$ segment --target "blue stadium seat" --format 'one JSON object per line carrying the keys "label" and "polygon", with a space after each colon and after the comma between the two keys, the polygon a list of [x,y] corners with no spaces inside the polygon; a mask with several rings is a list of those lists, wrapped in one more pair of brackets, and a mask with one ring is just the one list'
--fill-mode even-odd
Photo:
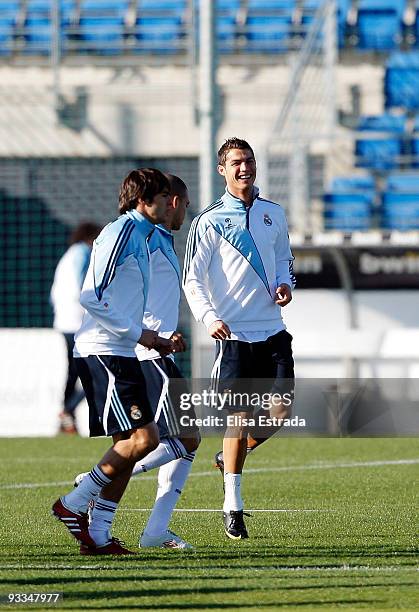
{"label": "blue stadium seat", "polygon": [[187,7],[187,0],[138,0],[137,5],[139,11],[145,10],[150,11],[150,10],[159,12],[166,11],[170,11],[171,13],[175,13],[179,16],[183,16],[183,14]]}
{"label": "blue stadium seat", "polygon": [[[242,0],[214,0],[216,14],[228,14],[236,17],[238,11],[241,7]],[[200,6],[200,0],[193,0],[194,11],[199,14]],[[183,0],[184,10],[188,7],[188,1]],[[150,2],[154,4],[153,0],[146,0]],[[176,0],[172,0],[173,1],[178,1]],[[165,0],[161,0],[162,2]]]}
{"label": "blue stadium seat", "polygon": [[[51,0],[27,0],[26,5],[26,12],[24,25],[24,29],[18,33],[23,34],[25,42],[24,54],[41,54],[45,55],[50,53],[51,49],[52,33],[52,4]],[[60,16],[62,29],[62,38],[66,36],[65,30],[71,19],[76,7],[75,0],[61,0],[60,5]]]}
{"label": "blue stadium seat", "polygon": [[235,51],[236,35],[236,21],[234,16],[228,15],[219,15],[216,20],[216,32],[218,48],[218,51],[222,53],[230,53]]}
{"label": "blue stadium seat", "polygon": [[357,130],[362,131],[387,132],[403,134],[406,128],[406,119],[405,115],[393,115],[388,113],[380,115],[361,116],[357,126]]}
{"label": "blue stadium seat", "polygon": [[80,42],[79,50],[83,53],[91,53],[103,55],[117,55],[123,51],[124,37],[124,24],[122,18],[109,17],[111,18],[103,17],[98,19],[81,17],[78,29],[78,34]]}
{"label": "blue stadium seat", "polygon": [[130,5],[130,0],[80,0],[79,8],[81,17],[90,17],[94,18],[109,17],[113,17],[121,19],[124,19],[127,11]]}
{"label": "blue stadium seat", "polygon": [[10,55],[12,51],[13,37],[14,29],[12,24],[5,22],[0,21],[0,56],[5,56]]}
{"label": "blue stadium seat", "polygon": [[384,87],[385,101],[386,108],[397,107],[401,107],[407,109],[419,109],[419,52],[412,51],[410,52],[397,52],[392,55],[387,62],[386,67]]}
{"label": "blue stadium seat", "polygon": [[246,50],[249,52],[266,53],[282,53],[288,50],[292,22],[291,17],[285,16],[253,16],[249,15],[246,26],[247,38]]}
{"label": "blue stadium seat", "polygon": [[125,18],[129,5],[129,0],[81,0],[80,5],[80,18],[77,30],[77,38],[79,42],[78,51],[85,53],[89,53],[103,55],[117,55],[123,52],[124,48]]}
{"label": "blue stadium seat", "polygon": [[42,14],[49,14],[52,7],[51,0],[27,0],[26,5],[26,10],[30,13],[35,14],[33,13]]}
{"label": "blue stadium seat", "polygon": [[398,159],[404,152],[404,138],[406,119],[403,115],[399,115],[384,114],[376,116],[365,116],[360,118],[358,125],[358,137],[355,144],[356,166],[380,170],[384,170],[393,168],[397,166],[400,160]]}
{"label": "blue stadium seat", "polygon": [[398,47],[402,38],[402,19],[406,4],[406,0],[359,0],[357,25],[358,33],[358,48],[364,50],[391,50]]}
{"label": "blue stadium seat", "polygon": [[325,229],[332,229],[344,231],[367,230],[371,228],[372,222],[372,209],[374,197],[371,193],[365,192],[355,191],[351,193],[326,193],[323,198],[324,202],[324,219]]}
{"label": "blue stadium seat", "polygon": [[49,19],[37,18],[32,18],[28,17],[25,22],[25,53],[46,55],[50,53],[51,49],[52,29],[51,21]]}
{"label": "blue stadium seat", "polygon": [[276,1],[270,0],[248,0],[247,7],[246,32],[246,51],[260,53],[281,53],[288,50],[291,33],[292,19],[296,4],[295,0],[280,0]]}
{"label": "blue stadium seat", "polygon": [[336,177],[331,181],[331,187],[330,191],[335,194],[338,193],[343,193],[350,194],[359,192],[368,194],[372,197],[374,197],[375,191],[375,182],[372,176],[368,175],[350,175],[352,176]]}
{"label": "blue stadium seat", "polygon": [[400,162],[400,157],[403,152],[402,139],[394,137],[388,137],[386,138],[373,138],[357,139],[355,145],[356,167],[368,168],[381,171],[395,168]]}
{"label": "blue stadium seat", "polygon": [[374,202],[376,196],[375,183],[373,178],[368,175],[350,175],[348,176],[336,177],[332,180],[329,190],[325,193],[323,198],[324,204],[324,221],[326,229],[333,229],[345,231],[364,230],[370,229],[372,222],[372,214]]}
{"label": "blue stadium seat", "polygon": [[351,0],[337,0],[337,28],[338,44],[339,48],[343,48],[345,45],[345,40],[346,28],[348,13],[349,9],[351,5]]}
{"label": "blue stadium seat", "polygon": [[[27,0],[26,9],[26,16],[28,20],[44,19],[51,20],[52,18],[52,5],[51,0]],[[61,0],[59,7],[60,9],[60,15],[61,23],[67,23],[74,12],[76,7],[76,0]]]}
{"label": "blue stadium seat", "polygon": [[400,192],[393,192],[387,191],[383,193],[382,204],[382,224],[385,229],[398,230],[415,230],[419,229],[419,189],[416,193]]}
{"label": "blue stadium seat", "polygon": [[419,138],[413,138],[411,142],[412,154],[413,158],[413,162],[412,164],[413,168],[419,168]]}
{"label": "blue stadium seat", "polygon": [[80,5],[81,14],[96,14],[96,16],[107,16],[111,15],[115,16],[124,17],[125,14],[129,6],[129,0],[81,0]]}
{"label": "blue stadium seat", "polygon": [[387,181],[387,185],[386,190],[392,192],[419,193],[419,173],[392,173],[388,175]]}
{"label": "blue stadium seat", "polygon": [[[247,4],[248,10],[269,11],[276,11],[280,10],[289,13],[295,10],[296,6],[296,0],[248,0]],[[229,1],[225,0],[227,2]]]}
{"label": "blue stadium seat", "polygon": [[10,55],[12,49],[14,29],[20,4],[18,0],[6,0],[0,3],[0,56]]}
{"label": "blue stadium seat", "polygon": [[138,52],[166,54],[177,53],[180,49],[180,43],[182,35],[181,18],[176,16],[160,17],[138,17],[136,21],[136,36],[139,43]]}

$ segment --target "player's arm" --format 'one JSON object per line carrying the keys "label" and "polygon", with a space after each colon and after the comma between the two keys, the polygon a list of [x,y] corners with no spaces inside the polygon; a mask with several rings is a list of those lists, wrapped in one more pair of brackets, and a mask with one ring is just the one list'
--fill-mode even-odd
{"label": "player's arm", "polygon": [[181,332],[177,331],[176,331],[171,335],[170,340],[173,345],[173,351],[171,352],[183,352],[187,350],[187,345],[185,340]]}
{"label": "player's arm", "polygon": [[169,339],[164,338],[158,335],[158,332],[153,330],[143,329],[140,337],[137,342],[142,345],[151,350],[152,349],[156,350],[163,357],[175,351],[175,346],[171,338]]}
{"label": "player's arm", "polygon": [[[80,297],[80,303],[100,325],[116,336],[122,338],[128,338],[133,341],[137,342],[142,333],[142,327],[124,312],[113,306],[113,287],[108,289],[104,292],[102,297],[99,300],[94,289],[84,285]],[[138,283],[142,282],[142,277],[138,276]]]}
{"label": "player's arm", "polygon": [[95,245],[95,251],[91,258],[89,269],[80,296],[80,303],[98,323],[111,333],[120,338],[127,338],[137,343],[143,331],[142,325],[132,319],[120,305],[118,297],[123,293],[127,303],[139,302],[140,313],[144,307],[144,278],[139,262],[134,280],[131,272],[128,283],[124,280],[124,263],[123,252],[119,257],[113,256],[115,245],[119,236],[105,236]]}
{"label": "player's arm", "polygon": [[293,270],[293,263],[294,259],[290,245],[287,222],[284,214],[282,212],[275,250],[276,278],[277,288],[275,294],[275,303],[282,307],[287,305],[292,299],[292,290],[295,286],[295,278]]}
{"label": "player's arm", "polygon": [[226,323],[222,319],[218,319],[211,324],[207,329],[210,336],[215,339],[224,340],[231,337],[231,333],[230,329]]}
{"label": "player's arm", "polygon": [[214,251],[214,236],[210,226],[205,229],[200,227],[198,218],[193,223],[189,232],[186,249],[186,256],[184,268],[183,283],[183,287],[186,298],[193,314],[196,320],[205,324],[211,336],[220,323],[227,328],[227,327],[220,319],[215,310],[210,300],[208,286],[208,271]]}

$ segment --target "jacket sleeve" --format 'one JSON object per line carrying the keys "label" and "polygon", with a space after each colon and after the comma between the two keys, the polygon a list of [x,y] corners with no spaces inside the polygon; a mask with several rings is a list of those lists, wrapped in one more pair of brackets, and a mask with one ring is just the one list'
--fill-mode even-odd
{"label": "jacket sleeve", "polygon": [[211,226],[204,227],[200,224],[198,216],[193,222],[190,229],[187,242],[183,278],[183,287],[186,298],[191,309],[192,313],[196,320],[205,324],[207,328],[215,321],[219,319],[214,309],[209,296],[208,283],[208,271],[213,253],[214,249],[214,234],[211,230]]}
{"label": "jacket sleeve", "polygon": [[288,284],[292,289],[295,288],[296,281],[293,269],[293,265],[294,257],[291,250],[288,231],[288,227],[285,215],[281,209],[281,221],[277,239],[275,252],[276,254],[276,281],[278,286],[284,283]]}
{"label": "jacket sleeve", "polygon": [[127,313],[128,308],[124,308],[121,303],[121,298],[123,294],[123,304],[129,305],[135,303],[144,309],[144,278],[140,265],[135,257],[130,257],[128,281],[124,274],[126,270],[127,261],[123,248],[118,248],[118,244],[123,246],[122,231],[116,241],[111,237],[106,237],[95,244],[86,278],[81,291],[80,303],[99,324],[111,333],[120,338],[128,338],[133,341],[138,342],[142,332],[142,326],[131,318]]}

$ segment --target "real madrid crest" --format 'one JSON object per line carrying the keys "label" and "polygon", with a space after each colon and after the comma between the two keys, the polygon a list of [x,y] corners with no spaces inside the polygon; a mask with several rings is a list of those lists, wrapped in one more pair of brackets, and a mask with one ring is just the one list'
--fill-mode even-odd
{"label": "real madrid crest", "polygon": [[265,225],[270,226],[272,225],[272,221],[269,215],[265,213],[264,216],[264,221]]}
{"label": "real madrid crest", "polygon": [[134,405],[131,408],[131,417],[133,420],[137,420],[141,419],[142,415],[142,413],[138,406]]}

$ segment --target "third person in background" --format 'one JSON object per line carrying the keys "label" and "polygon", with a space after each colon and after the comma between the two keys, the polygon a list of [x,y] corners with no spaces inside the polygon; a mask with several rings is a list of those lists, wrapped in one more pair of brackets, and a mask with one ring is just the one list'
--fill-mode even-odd
{"label": "third person in background", "polygon": [[77,389],[78,374],[73,356],[74,342],[74,336],[80,327],[84,311],[80,303],[80,292],[88,269],[93,242],[101,230],[100,226],[90,221],[86,221],[79,224],[72,233],[70,239],[70,245],[59,261],[56,268],[50,298],[54,313],[54,328],[62,333],[66,343],[67,361],[67,378],[65,386],[63,401],[63,409],[59,416],[59,431],[63,433],[77,433],[75,412],[78,405],[85,396],[82,389]]}

